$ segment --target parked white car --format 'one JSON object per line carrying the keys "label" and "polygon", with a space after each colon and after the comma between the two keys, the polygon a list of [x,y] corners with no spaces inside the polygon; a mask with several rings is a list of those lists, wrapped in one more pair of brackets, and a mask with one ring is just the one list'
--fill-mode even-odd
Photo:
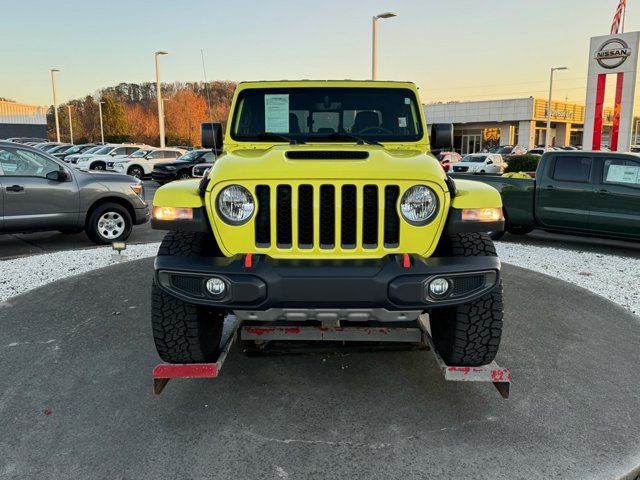
{"label": "parked white car", "polygon": [[143,148],[148,148],[148,146],[141,144],[110,144],[105,146],[93,154],[83,155],[77,159],[76,167],[80,169],[95,170],[106,170],[107,162],[116,157],[125,157]]}
{"label": "parked white car", "polygon": [[499,148],[495,153],[505,156],[518,155],[522,155],[526,154],[527,150],[526,148],[522,146],[504,145]]}
{"label": "parked white car", "polygon": [[80,157],[87,156],[95,154],[105,146],[103,145],[98,145],[83,152],[66,156],[63,160],[68,163],[75,165]]}
{"label": "parked white car", "polygon": [[150,175],[154,167],[158,163],[165,162],[174,160],[187,152],[186,150],[177,148],[150,148],[146,147],[126,157],[114,159],[110,160],[107,164],[107,170],[114,171],[120,173],[125,173],[140,179],[144,176]]}
{"label": "parked white car", "polygon": [[458,173],[502,173],[506,167],[506,164],[500,154],[480,153],[467,155],[461,159],[461,161],[453,165],[453,172]]}

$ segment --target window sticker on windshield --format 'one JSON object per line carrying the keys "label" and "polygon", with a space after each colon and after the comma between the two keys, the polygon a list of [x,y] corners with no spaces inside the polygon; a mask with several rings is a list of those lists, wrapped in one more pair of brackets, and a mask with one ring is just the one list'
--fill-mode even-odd
{"label": "window sticker on windshield", "polygon": [[633,184],[640,184],[640,167],[631,165],[610,165],[607,172],[606,181],[609,182]]}
{"label": "window sticker on windshield", "polygon": [[409,97],[405,97],[404,99],[404,103],[407,105],[411,104],[411,99]]}
{"label": "window sticker on windshield", "polygon": [[398,117],[398,124],[399,128],[406,128],[407,126],[407,118],[405,117]]}
{"label": "window sticker on windshield", "polygon": [[284,133],[289,133],[289,94],[264,94],[265,110],[265,132]]}

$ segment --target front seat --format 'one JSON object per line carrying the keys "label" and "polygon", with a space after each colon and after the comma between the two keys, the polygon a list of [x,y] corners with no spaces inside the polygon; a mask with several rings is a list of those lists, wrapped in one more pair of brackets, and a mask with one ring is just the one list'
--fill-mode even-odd
{"label": "front seat", "polygon": [[380,123],[378,113],[374,111],[361,111],[356,114],[355,120],[353,126],[351,130],[354,133],[358,133],[365,129],[373,127],[377,128],[380,127]]}
{"label": "front seat", "polygon": [[287,133],[297,134],[301,133],[300,130],[299,121],[297,115],[293,113],[289,113],[289,132]]}

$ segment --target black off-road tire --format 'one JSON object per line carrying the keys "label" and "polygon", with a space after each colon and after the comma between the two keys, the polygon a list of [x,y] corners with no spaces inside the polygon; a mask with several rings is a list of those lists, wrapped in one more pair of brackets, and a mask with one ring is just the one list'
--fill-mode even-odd
{"label": "black off-road tire", "polygon": [[[503,323],[503,291],[501,282],[496,288],[473,302],[455,307],[435,309],[429,313],[432,338],[438,351],[446,364],[454,366],[477,366],[487,364],[494,360],[499,348]],[[473,233],[444,236],[439,245],[437,255],[457,257],[480,256],[497,256],[493,241],[485,234]]]}
{"label": "black off-road tire", "polygon": [[[177,298],[160,289],[154,282],[152,289],[152,328],[156,350],[163,361],[170,363],[199,363],[215,361],[219,355],[221,339],[226,311],[218,308],[194,305]],[[221,253],[213,237],[209,234],[190,232],[168,232],[161,244],[157,255],[170,255],[186,257],[195,256],[220,256]]]}
{"label": "black off-road tire", "polygon": [[510,234],[515,235],[525,235],[533,231],[533,229],[532,228],[517,226],[513,226],[507,225],[507,230]]}

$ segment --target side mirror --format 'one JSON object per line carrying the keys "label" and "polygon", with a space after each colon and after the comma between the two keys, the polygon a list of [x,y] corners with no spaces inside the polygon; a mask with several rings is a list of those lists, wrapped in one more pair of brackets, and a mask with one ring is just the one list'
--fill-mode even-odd
{"label": "side mirror", "polygon": [[431,129],[430,141],[432,152],[438,150],[444,151],[446,149],[452,152],[454,143],[453,130],[453,124],[432,124]]}
{"label": "side mirror", "polygon": [[223,142],[223,128],[221,123],[203,123],[201,126],[201,143],[204,148],[212,149],[216,154],[220,154],[222,152]]}
{"label": "side mirror", "polygon": [[69,175],[67,171],[63,169],[53,171],[46,174],[46,178],[51,181],[64,182],[68,180],[69,179]]}

